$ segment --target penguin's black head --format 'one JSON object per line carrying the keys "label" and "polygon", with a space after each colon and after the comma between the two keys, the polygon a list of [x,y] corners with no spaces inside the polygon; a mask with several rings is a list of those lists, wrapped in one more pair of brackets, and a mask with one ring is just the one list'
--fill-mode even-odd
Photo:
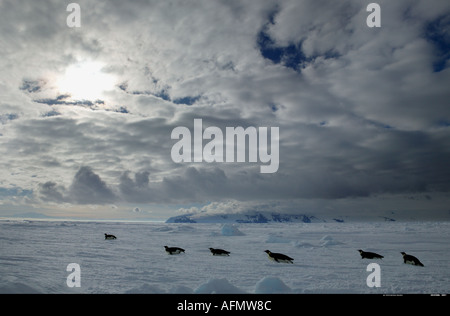
{"label": "penguin's black head", "polygon": [[360,252],[358,253],[360,253],[364,252],[360,249],[356,251]]}
{"label": "penguin's black head", "polygon": [[272,253],[268,250],[263,251],[268,254]]}
{"label": "penguin's black head", "polygon": [[407,254],[404,252],[399,252],[404,256]]}

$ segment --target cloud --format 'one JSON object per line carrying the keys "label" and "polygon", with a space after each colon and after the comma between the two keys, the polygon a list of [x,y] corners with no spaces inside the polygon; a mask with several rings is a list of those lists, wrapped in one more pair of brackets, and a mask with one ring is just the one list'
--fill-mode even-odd
{"label": "cloud", "polygon": [[87,204],[111,204],[117,199],[114,193],[108,186],[90,167],[82,166],[74,176],[72,183],[68,189],[63,186],[50,181],[39,185],[39,193],[42,200],[60,203]]}
{"label": "cloud", "polygon": [[[450,115],[448,109],[450,73],[447,53],[450,5],[444,1],[379,1],[382,11],[382,28],[368,28],[365,23],[367,1],[219,1],[198,0],[186,2],[81,2],[82,28],[67,28],[65,5],[49,1],[38,3],[1,1],[0,12],[7,12],[0,21],[2,49],[0,63],[0,84],[0,153],[4,167],[0,172],[3,187],[32,191],[43,203],[102,204],[114,203],[131,205],[128,210],[145,203],[183,203],[277,201],[290,205],[295,199],[323,199],[335,201],[389,194],[444,192],[450,189],[448,163],[450,156],[448,147]],[[257,163],[195,163],[175,164],[171,159],[171,131],[178,126],[192,127],[194,118],[202,118],[204,127],[280,127],[280,165],[278,173],[261,175]],[[88,61],[98,61],[105,65],[102,71],[119,78],[117,85],[100,100],[73,100],[58,91],[56,80],[68,67]]]}
{"label": "cloud", "polygon": [[49,181],[38,185],[40,186],[39,187],[39,194],[40,198],[44,201],[55,202],[62,203],[71,201],[69,200],[71,199],[65,197],[66,193],[66,190],[64,186],[60,186],[55,182]]}
{"label": "cloud", "polygon": [[78,172],[75,175],[74,180],[70,188],[70,194],[73,199],[78,203],[83,204],[99,204],[110,203],[115,200],[115,196],[112,191],[100,177],[91,170],[91,168],[85,166],[80,168]]}
{"label": "cloud", "polygon": [[136,173],[134,179],[130,179],[129,172],[125,172],[121,175],[120,180],[119,189],[121,194],[126,201],[138,203],[143,203],[151,201],[153,194],[149,186],[149,172]]}

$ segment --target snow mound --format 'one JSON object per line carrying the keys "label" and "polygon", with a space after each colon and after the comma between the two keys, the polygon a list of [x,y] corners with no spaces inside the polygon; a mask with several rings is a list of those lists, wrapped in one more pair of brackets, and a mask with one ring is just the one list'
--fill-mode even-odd
{"label": "snow mound", "polygon": [[201,285],[196,289],[195,288],[194,293],[199,294],[243,294],[246,292],[242,290],[233,285],[225,278],[214,278],[212,279],[211,279],[207,282]]}
{"label": "snow mound", "polygon": [[168,293],[175,294],[192,294],[194,293],[192,289],[186,286],[180,285],[179,285],[171,288]]}
{"label": "snow mound", "polygon": [[287,286],[280,278],[276,277],[265,277],[256,283],[254,294],[284,294],[289,293],[292,291],[290,287]]}
{"label": "snow mound", "polygon": [[156,294],[164,292],[162,289],[157,286],[152,285],[148,284],[143,284],[142,286],[138,287],[125,291],[126,294]]}
{"label": "snow mound", "polygon": [[179,226],[178,226],[176,231],[182,233],[187,232],[191,232],[197,230],[192,226],[183,224]]}
{"label": "snow mound", "polygon": [[0,285],[0,294],[7,294],[11,293],[20,294],[40,294],[40,292],[36,289],[30,286],[20,282],[15,283],[11,282],[9,282]]}
{"label": "snow mound", "polygon": [[326,235],[322,237],[320,241],[321,241],[321,246],[324,247],[332,246],[342,244],[342,243],[333,239],[334,238],[328,235]]}
{"label": "snow mound", "polygon": [[154,228],[153,227],[153,231],[158,232],[168,232],[173,231],[173,228],[170,226],[163,226]]}
{"label": "snow mound", "polygon": [[228,224],[226,224],[222,225],[221,230],[221,234],[224,236],[241,236],[246,235],[240,231],[235,225],[226,223]]}
{"label": "snow mound", "polygon": [[268,243],[290,243],[291,241],[291,240],[280,236],[274,235],[269,235],[265,242]]}
{"label": "snow mound", "polygon": [[290,244],[295,247],[298,248],[314,248],[314,245],[310,243],[306,242],[298,241],[292,241]]}

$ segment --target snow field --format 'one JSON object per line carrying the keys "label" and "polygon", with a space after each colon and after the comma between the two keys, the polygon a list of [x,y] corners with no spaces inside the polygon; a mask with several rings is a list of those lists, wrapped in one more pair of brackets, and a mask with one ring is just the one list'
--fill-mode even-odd
{"label": "snow field", "polygon": [[[38,221],[0,221],[0,293],[209,293],[372,293],[376,294],[439,293],[448,293],[450,288],[450,273],[448,264],[450,257],[449,234],[449,222],[334,223],[230,224],[197,224],[157,223]],[[81,287],[68,288],[66,282],[69,273],[66,268],[69,263],[79,263],[81,272]],[[366,270],[368,264],[374,262],[380,264],[381,288],[369,288],[365,281],[371,272]],[[284,264],[273,262],[267,258],[266,249],[294,257],[294,264]],[[417,257],[424,263],[425,267],[404,265],[400,251],[404,251]],[[385,257],[381,260],[362,260],[357,249],[377,252]],[[181,247],[187,251],[183,254],[169,256],[164,249],[164,245]],[[231,252],[229,257],[212,256],[209,247],[226,249]],[[104,240],[104,233],[115,234],[118,240]]]}

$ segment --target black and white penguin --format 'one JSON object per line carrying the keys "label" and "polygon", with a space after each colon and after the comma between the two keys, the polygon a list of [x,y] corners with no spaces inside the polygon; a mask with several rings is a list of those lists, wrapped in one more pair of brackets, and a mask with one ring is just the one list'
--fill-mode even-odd
{"label": "black and white penguin", "polygon": [[411,255],[404,253],[406,252],[401,252],[405,264],[409,264],[413,265],[422,266],[422,267],[424,266],[419,260],[419,259]]}
{"label": "black and white penguin", "polygon": [[184,254],[185,250],[184,249],[177,247],[173,247],[163,246],[165,247],[165,251],[169,254],[171,255],[176,254],[180,254],[182,251]]}
{"label": "black and white penguin", "polygon": [[360,249],[358,250],[361,256],[361,259],[380,259],[384,258],[383,256],[373,252],[366,252]]}
{"label": "black and white penguin", "polygon": [[105,239],[116,239],[116,236],[110,234],[106,234],[105,232],[104,236],[105,234]]}
{"label": "black and white penguin", "polygon": [[229,256],[230,252],[222,249],[209,248],[209,249],[211,252],[213,256]]}
{"label": "black and white penguin", "polygon": [[293,261],[294,259],[286,255],[279,253],[274,253],[268,250],[263,251],[266,252],[268,255],[269,259],[273,260],[279,263],[281,262],[285,263],[289,263],[293,264]]}

